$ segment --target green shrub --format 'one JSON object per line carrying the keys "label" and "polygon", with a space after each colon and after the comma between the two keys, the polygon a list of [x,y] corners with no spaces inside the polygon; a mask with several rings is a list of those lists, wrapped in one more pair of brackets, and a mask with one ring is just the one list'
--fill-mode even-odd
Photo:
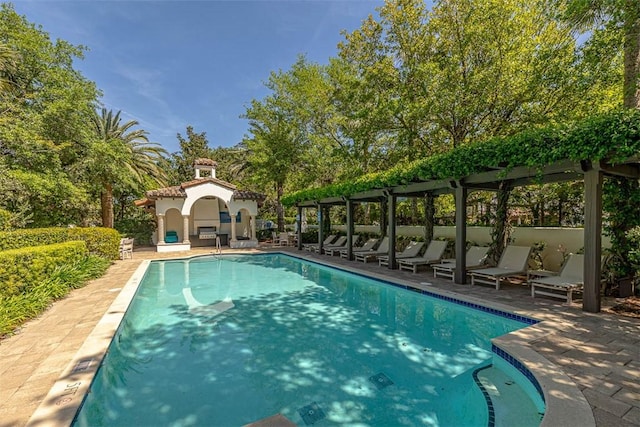
{"label": "green shrub", "polygon": [[117,259],[119,255],[119,249],[120,235],[115,229],[97,227],[85,228],[53,228],[22,229],[6,232],[0,232],[0,251],[28,247],[32,247],[60,243],[70,241],[81,240],[86,242],[86,246],[90,253],[110,259]]}
{"label": "green shrub", "polygon": [[8,231],[12,229],[12,223],[11,225],[12,216],[10,212],[4,209],[0,208],[0,231]]}
{"label": "green shrub", "polygon": [[38,315],[47,308],[52,301],[64,297],[71,289],[78,288],[86,284],[88,280],[102,276],[111,262],[101,257],[89,255],[75,262],[56,267],[49,277],[39,282],[28,291],[7,297],[0,295],[0,338],[14,331],[17,326]]}
{"label": "green shrub", "polygon": [[68,228],[68,240],[81,240],[85,241],[90,254],[96,255],[110,260],[119,258],[119,246],[121,237],[117,230],[109,228],[95,227],[89,228]]}
{"label": "green shrub", "polygon": [[88,253],[86,243],[82,241],[72,241],[68,242],[36,247],[21,248],[0,252],[0,297],[5,298],[29,292],[40,283],[48,279],[56,268],[68,264],[73,264],[86,257]]}

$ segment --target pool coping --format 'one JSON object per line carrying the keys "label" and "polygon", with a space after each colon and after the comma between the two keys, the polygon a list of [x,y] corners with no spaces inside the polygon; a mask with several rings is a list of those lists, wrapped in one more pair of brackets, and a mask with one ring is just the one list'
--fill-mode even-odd
{"label": "pool coping", "polygon": [[89,335],[42,402],[33,414],[26,425],[28,427],[58,426],[62,425],[69,426],[74,420],[79,409],[88,393],[92,382],[114,336],[136,292],[138,287],[152,260],[144,260],[134,272],[104,315]]}
{"label": "pool coping", "polygon": [[[145,259],[135,271],[107,311],[72,359],[45,398],[28,421],[27,426],[48,426],[71,425],[88,392],[95,375],[151,261]],[[518,368],[518,362],[534,377],[543,393],[546,409],[541,426],[554,426],[558,425],[588,427],[596,425],[592,409],[574,382],[558,367],[533,349],[529,344],[551,333],[552,325],[541,322],[493,339],[492,346],[501,350],[514,359],[506,361]],[[279,251],[262,252],[262,254],[278,253],[366,277],[372,278],[389,284],[483,307],[517,315],[519,311],[507,305],[479,299],[431,287],[428,282],[421,282],[420,286],[396,277],[392,282],[388,277],[372,272],[366,272],[343,265],[338,265],[301,254]],[[197,258],[204,255],[195,255],[164,259],[164,261]],[[505,357],[494,349],[494,355]],[[526,318],[531,319],[530,315],[518,315]]]}
{"label": "pool coping", "polygon": [[[530,344],[553,332],[553,327],[549,322],[539,321],[539,322],[496,338],[491,339],[492,347],[496,347],[509,355],[513,360],[506,358],[499,352],[493,352],[522,372],[516,361],[529,371],[537,382],[542,392],[545,403],[545,414],[541,423],[541,427],[564,426],[588,427],[597,426],[591,407],[578,387],[560,368],[533,349]],[[394,281],[404,287],[424,291],[428,294],[433,294],[509,313],[518,314],[519,310],[504,304],[486,301],[433,287],[427,282],[422,282],[423,288],[397,277]],[[374,272],[366,272],[343,265],[336,265],[317,258],[286,252],[279,252],[286,255],[367,277],[393,284],[387,276],[380,275]],[[522,317],[531,318],[531,316],[522,314]]]}

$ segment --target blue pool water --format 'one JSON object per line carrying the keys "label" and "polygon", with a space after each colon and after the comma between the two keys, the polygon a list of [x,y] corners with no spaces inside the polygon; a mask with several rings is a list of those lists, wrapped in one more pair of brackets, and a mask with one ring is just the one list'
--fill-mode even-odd
{"label": "blue pool water", "polygon": [[523,327],[527,324],[444,301],[353,274],[279,254],[195,258],[190,260],[152,262],[99,370],[76,421],[75,426],[240,426],[279,413],[300,425],[416,426],[488,426],[487,402],[471,375],[476,369],[492,364],[491,338]]}

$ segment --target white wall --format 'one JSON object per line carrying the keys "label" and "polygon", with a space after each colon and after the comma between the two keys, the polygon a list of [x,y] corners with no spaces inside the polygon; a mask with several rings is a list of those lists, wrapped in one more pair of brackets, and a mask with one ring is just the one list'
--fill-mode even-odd
{"label": "white wall", "polygon": [[213,226],[220,228],[219,204],[217,198],[211,199],[200,199],[195,202],[192,208],[192,214],[190,218],[190,235],[196,235],[198,232],[198,227]]}

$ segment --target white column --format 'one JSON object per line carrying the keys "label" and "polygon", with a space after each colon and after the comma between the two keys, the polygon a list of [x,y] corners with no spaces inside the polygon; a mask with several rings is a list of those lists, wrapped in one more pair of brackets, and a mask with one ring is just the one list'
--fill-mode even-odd
{"label": "white column", "polygon": [[256,237],[256,220],[255,216],[250,216],[250,222],[251,236],[251,240],[257,240]]}
{"label": "white column", "polygon": [[165,215],[163,214],[158,213],[157,216],[157,234],[158,232],[157,239],[157,243],[158,245],[166,243],[164,241],[165,232],[164,219]]}
{"label": "white column", "polygon": [[188,244],[190,243],[189,238],[189,215],[183,215],[183,244]]}
{"label": "white column", "polygon": [[231,241],[235,242],[236,240],[236,217],[237,213],[233,213],[229,212],[231,219]]}

